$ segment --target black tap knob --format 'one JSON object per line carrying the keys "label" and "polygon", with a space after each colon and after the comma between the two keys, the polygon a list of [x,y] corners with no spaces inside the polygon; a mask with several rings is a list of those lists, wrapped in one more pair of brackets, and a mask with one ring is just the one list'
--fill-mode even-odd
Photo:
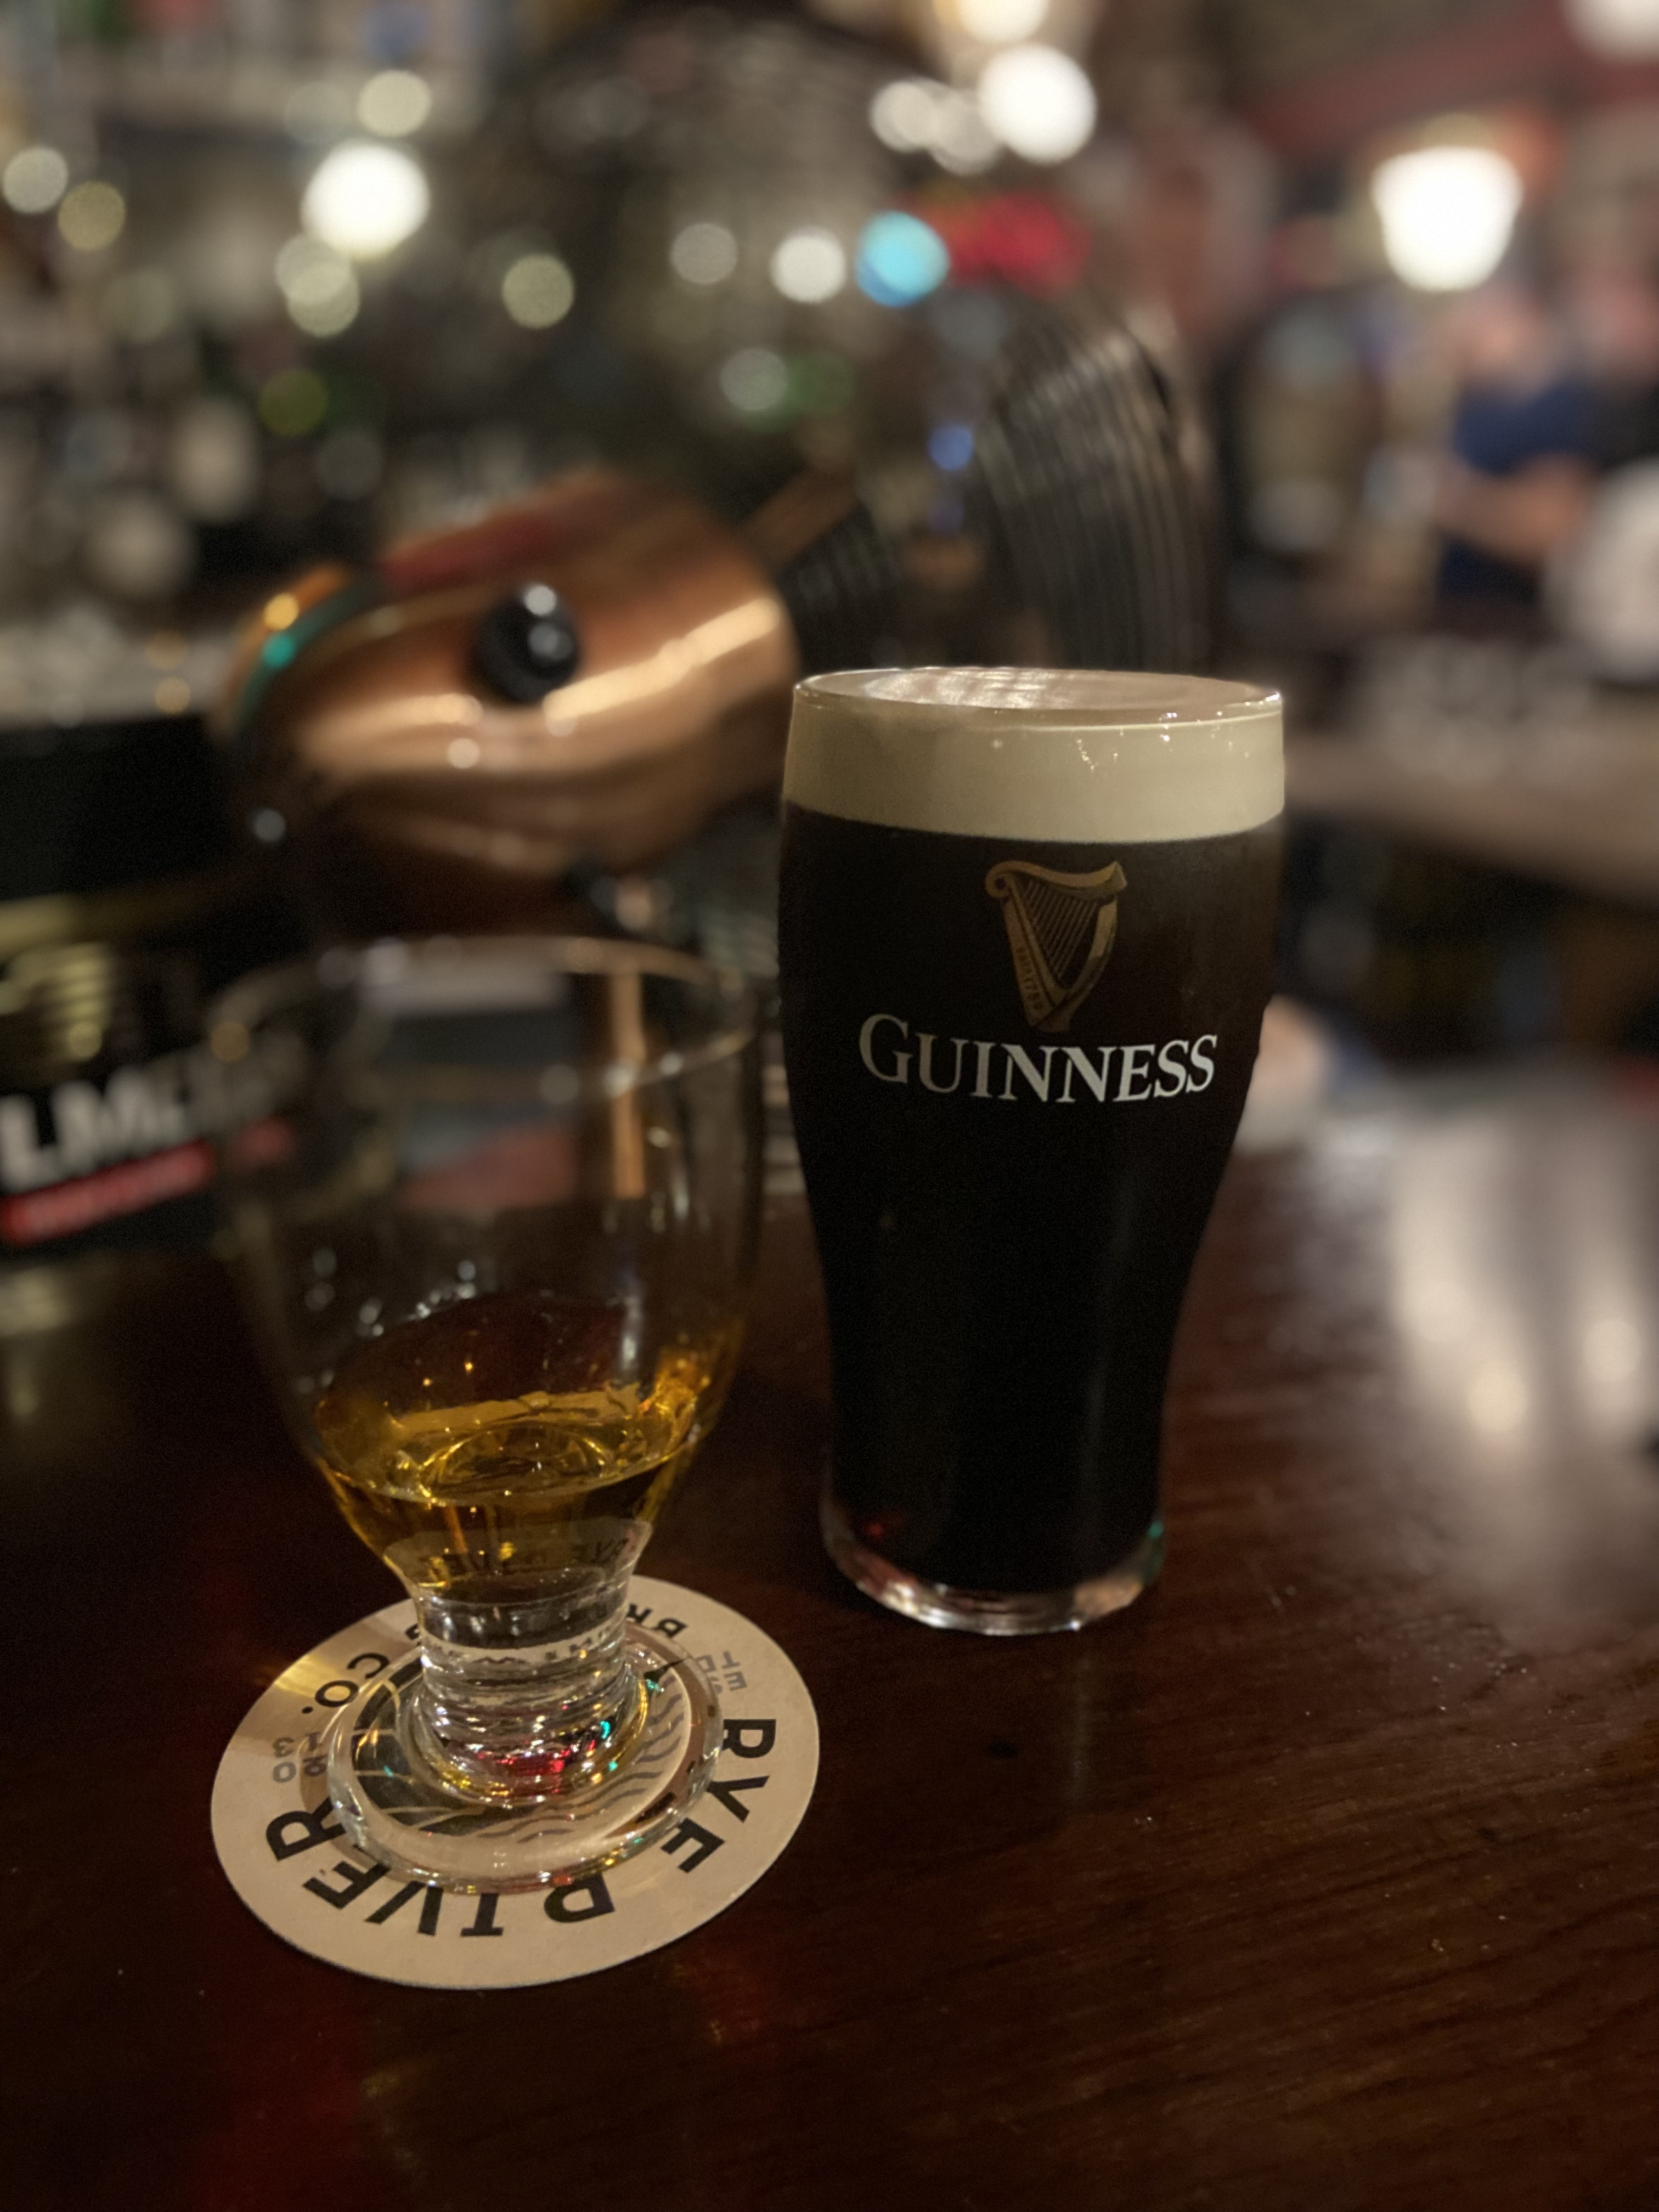
{"label": "black tap knob", "polygon": [[581,656],[578,631],[570,611],[550,586],[533,582],[492,605],[479,620],[474,640],[474,664],[479,674],[496,692],[517,703],[533,704],[572,679]]}

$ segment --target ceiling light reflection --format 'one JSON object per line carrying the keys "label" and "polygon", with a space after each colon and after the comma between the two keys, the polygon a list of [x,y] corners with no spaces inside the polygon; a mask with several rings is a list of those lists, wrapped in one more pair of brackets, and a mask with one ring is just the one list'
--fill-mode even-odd
{"label": "ceiling light reflection", "polygon": [[963,28],[971,37],[985,44],[1005,45],[1030,40],[1043,25],[1049,13],[1048,0],[957,0],[957,15]]}
{"label": "ceiling light reflection", "polygon": [[341,145],[325,156],[310,179],[301,201],[301,216],[307,231],[353,259],[374,258],[389,252],[422,227],[430,210],[430,194],[424,172],[409,153],[394,146],[357,141]]}
{"label": "ceiling light reflection", "polygon": [[1437,291],[1462,289],[1481,283],[1494,272],[1506,251],[1523,194],[1520,177],[1511,163],[1492,149],[1468,146],[1437,146],[1400,155],[1381,163],[1371,178],[1371,194],[1382,223],[1384,249],[1389,265],[1401,281],[1418,289]]}
{"label": "ceiling light reflection", "polygon": [[1583,42],[1596,52],[1618,59],[1632,59],[1659,55],[1659,0],[1567,0],[1566,12],[1571,26]]}
{"label": "ceiling light reflection", "polygon": [[981,74],[978,88],[981,106],[988,125],[1011,149],[1033,163],[1048,165],[1066,160],[1087,143],[1096,124],[1097,100],[1091,81],[1076,62],[1054,47],[1035,44],[1013,46],[994,57]]}
{"label": "ceiling light reflection", "polygon": [[37,145],[25,148],[13,155],[0,174],[0,191],[9,206],[19,214],[46,213],[59,202],[68,186],[69,168],[64,155],[50,145]]}
{"label": "ceiling light reflection", "polygon": [[771,258],[769,271],[774,287],[787,299],[806,304],[822,303],[843,290],[848,278],[848,256],[840,240],[829,230],[815,226],[793,230],[779,243]]}

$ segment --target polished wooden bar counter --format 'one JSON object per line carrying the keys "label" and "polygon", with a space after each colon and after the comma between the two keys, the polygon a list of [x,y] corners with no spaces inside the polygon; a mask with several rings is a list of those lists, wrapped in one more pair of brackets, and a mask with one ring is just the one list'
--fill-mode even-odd
{"label": "polished wooden bar counter", "polygon": [[1001,1644],[921,1630],[866,1605],[826,1564],[813,1523],[826,1432],[825,1350],[804,1210],[774,1203],[749,1362],[725,1420],[647,1563],[747,1613],[794,1656],[818,1705],[823,1759],[815,1804],[780,1864],[726,1914],[672,1947],[599,1977],[498,1995],[440,1994],[355,1978],[286,1948],[242,1907],[214,1860],[207,1802],[218,1755],[253,1695],[307,1646],[394,1594],[284,1441],[217,1275],[185,1268],[121,1319],[13,1338],[7,1374],[19,1447],[8,1467],[9,2202],[16,2212],[155,2205],[196,2212],[671,2205],[679,2212],[1279,2207],[1285,2212],[1653,2212],[1659,2180],[1659,1091],[1629,1076],[1432,1090],[1331,1115],[1295,1147],[1233,1161],[1184,1323],[1168,1431],[1169,1563],[1162,1586],[1127,1614],[1081,1634]]}

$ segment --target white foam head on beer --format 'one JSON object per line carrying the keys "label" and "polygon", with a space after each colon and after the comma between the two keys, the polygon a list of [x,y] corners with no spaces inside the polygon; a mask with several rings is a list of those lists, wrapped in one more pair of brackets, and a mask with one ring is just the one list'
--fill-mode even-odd
{"label": "white foam head on beer", "polygon": [[785,800],[830,815],[896,828],[988,837],[1100,845],[1184,840],[1241,832],[1273,819],[1283,807],[1282,710],[1279,695],[1249,684],[1183,675],[1006,668],[927,668],[836,673],[812,678],[797,687],[784,781]]}

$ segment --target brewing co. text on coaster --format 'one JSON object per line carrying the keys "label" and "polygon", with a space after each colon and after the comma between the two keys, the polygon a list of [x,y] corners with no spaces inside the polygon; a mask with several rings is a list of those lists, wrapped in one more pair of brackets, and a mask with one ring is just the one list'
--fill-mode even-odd
{"label": "brewing co. text on coaster", "polygon": [[724,1746],[704,1796],[665,1840],[605,1874],[559,1889],[472,1896],[402,1881],[348,1845],[325,1790],[324,1741],[333,1716],[409,1651],[415,1637],[413,1606],[400,1601],[343,1630],[289,1667],[246,1714],[221,1761],[212,1796],[212,1833],[222,1867],[246,1905],[278,1935],[303,1951],[351,1971],[404,1984],[481,1990],[572,1978],[622,1963],[671,1942],[721,1912],[763,1875],[785,1849],[810,1803],[817,1767],[817,1717],[804,1682],[782,1649],[739,1614],[681,1586],[636,1575],[629,1588],[633,1617],[687,1650],[719,1692],[725,1723]]}

